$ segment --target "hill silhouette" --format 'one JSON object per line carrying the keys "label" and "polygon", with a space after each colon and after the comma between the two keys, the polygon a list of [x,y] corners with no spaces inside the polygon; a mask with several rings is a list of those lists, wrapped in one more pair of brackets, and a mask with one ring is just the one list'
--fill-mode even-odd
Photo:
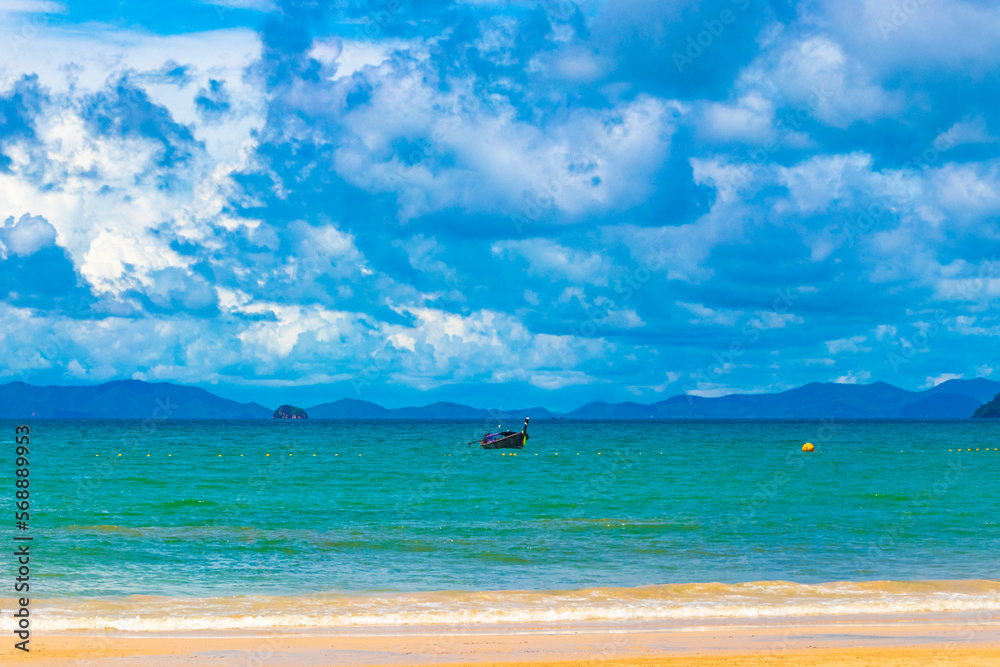
{"label": "hill silhouette", "polygon": [[[881,381],[865,385],[813,383],[775,394],[735,394],[714,398],[680,395],[653,404],[593,402],[562,415],[541,407],[506,409],[484,409],[443,401],[419,407],[386,408],[370,401],[343,399],[306,408],[311,419],[465,419],[499,423],[529,417],[537,420],[553,418],[607,420],[664,419],[749,419],[968,418],[974,413],[978,416],[995,416],[1000,382],[980,378],[972,380],[950,380],[930,389],[914,392]],[[241,403],[216,396],[204,389],[174,384],[125,380],[87,386],[36,386],[17,381],[0,386],[0,418],[87,418],[270,419],[274,410],[255,403]]]}

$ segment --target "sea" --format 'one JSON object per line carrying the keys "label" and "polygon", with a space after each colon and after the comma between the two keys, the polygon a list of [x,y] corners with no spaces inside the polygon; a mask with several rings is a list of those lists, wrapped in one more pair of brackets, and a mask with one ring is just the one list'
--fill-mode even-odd
{"label": "sea", "polygon": [[[1000,612],[1000,420],[869,421],[536,421],[522,450],[481,450],[474,441],[498,425],[479,421],[214,420],[144,420],[30,420],[30,518],[26,532],[13,529],[14,476],[0,493],[12,535],[31,536],[32,627],[38,632],[77,633],[319,632],[477,627],[520,628],[597,624],[606,627],[784,617]],[[3,420],[0,429],[9,434],[8,468],[13,462],[15,421]],[[10,555],[1,558],[11,591],[17,567]]]}

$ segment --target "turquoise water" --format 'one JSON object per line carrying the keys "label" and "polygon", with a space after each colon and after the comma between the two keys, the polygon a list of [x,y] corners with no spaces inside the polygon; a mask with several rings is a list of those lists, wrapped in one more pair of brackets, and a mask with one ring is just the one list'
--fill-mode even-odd
{"label": "turquoise water", "polygon": [[[249,421],[44,421],[31,422],[32,530],[39,559],[33,597],[73,603],[100,599],[127,615],[129,596],[156,596],[165,600],[211,599],[221,606],[237,596],[301,597],[380,601],[380,615],[413,603],[413,594],[446,591],[617,589],[657,585],[790,581],[810,585],[826,582],[1000,580],[1000,424],[996,421],[813,422],[579,422],[555,420],[532,424],[525,450],[486,451],[464,445],[493,426],[479,422]],[[992,583],[974,594],[997,599]],[[799,451],[806,440],[817,444],[813,455]],[[661,595],[673,599],[688,589],[671,588]],[[732,585],[712,594],[732,597]],[[14,422],[0,423],[14,438]]]}

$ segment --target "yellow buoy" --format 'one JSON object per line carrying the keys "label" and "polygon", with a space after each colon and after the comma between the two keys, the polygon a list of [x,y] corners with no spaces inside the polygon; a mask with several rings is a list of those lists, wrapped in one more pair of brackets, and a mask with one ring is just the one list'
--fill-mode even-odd
{"label": "yellow buoy", "polygon": [[802,450],[804,452],[811,452],[815,451],[815,448],[813,444],[808,442],[803,445]]}

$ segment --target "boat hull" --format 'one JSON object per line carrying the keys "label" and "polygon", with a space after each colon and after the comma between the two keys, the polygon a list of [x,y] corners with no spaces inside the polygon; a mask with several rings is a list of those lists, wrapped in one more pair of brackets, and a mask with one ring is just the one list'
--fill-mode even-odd
{"label": "boat hull", "polygon": [[481,442],[481,449],[523,449],[527,437],[527,433],[516,433],[507,437],[486,443]]}

